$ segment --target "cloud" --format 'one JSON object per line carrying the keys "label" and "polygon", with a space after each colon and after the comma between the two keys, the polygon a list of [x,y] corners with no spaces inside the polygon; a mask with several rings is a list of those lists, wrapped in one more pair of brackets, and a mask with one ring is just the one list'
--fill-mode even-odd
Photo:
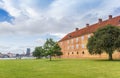
{"label": "cloud", "polygon": [[3,9],[0,8],[0,22],[4,22],[5,21],[11,23],[12,23],[12,22],[14,19],[15,18],[8,13],[8,12]]}
{"label": "cloud", "polygon": [[0,46],[2,49],[10,49],[10,47],[1,45]]}
{"label": "cloud", "polygon": [[[120,5],[119,0],[77,0],[34,0],[0,0],[0,8],[6,12],[7,12],[8,16],[13,23],[14,24],[11,24],[7,22],[0,22],[0,38],[1,36],[2,35],[11,36],[11,35],[16,37],[20,36],[21,37],[25,37],[25,39],[26,41],[23,41],[26,45],[24,47],[21,43],[23,42],[21,41],[18,41],[17,51],[19,47],[23,47],[22,46],[25,48],[30,45],[32,44],[32,47],[39,46],[37,45],[43,44],[46,39],[51,37],[57,40],[61,39],[64,35],[70,32],[74,31],[74,30],[76,27],[81,28],[85,27],[86,23],[88,23],[92,24],[97,22],[98,20],[96,19],[100,18],[107,19],[109,14],[110,16],[111,14],[114,16],[120,15]],[[33,39],[33,40],[31,40],[32,43],[27,44],[29,43],[25,42],[31,39]],[[11,16],[15,18],[14,20],[11,20]],[[29,38],[25,36],[30,36],[30,38]],[[13,41],[15,40],[14,38]],[[37,38],[36,36],[37,34]],[[34,37],[35,37],[34,39],[33,38]],[[6,44],[7,46],[7,43]]]}
{"label": "cloud", "polygon": [[[43,46],[46,40],[45,39],[39,38],[39,39],[37,39],[35,41],[37,44],[39,44],[38,46]],[[39,43],[40,43],[40,44]]]}
{"label": "cloud", "polygon": [[65,35],[66,34],[58,33],[51,33],[49,34],[55,36],[59,38],[63,38]]}
{"label": "cloud", "polygon": [[[15,0],[15,1],[11,0],[7,1],[8,0],[2,0],[4,1],[3,6],[3,8],[7,10],[10,14],[16,18],[14,22],[14,27],[8,26],[9,31],[19,34],[42,34],[47,32],[54,33],[67,33],[74,30],[74,28],[78,27],[80,28],[84,27],[86,23],[93,23],[98,20],[97,19],[102,17],[104,18],[108,16],[110,14],[117,15],[120,13],[116,13],[114,12],[119,12],[119,8],[120,6],[118,2],[118,0],[113,1],[111,0],[91,0],[92,1],[86,0],[82,1],[78,0],[70,0],[72,1],[66,0],[54,0],[46,3],[44,1],[40,1],[37,3],[45,3],[43,6],[47,6],[45,10],[40,8],[42,8],[42,5],[41,6],[35,5],[37,2],[38,1],[26,0],[27,1]],[[16,1],[18,4],[19,1],[19,5],[16,5]],[[4,30],[5,30],[4,26],[2,26]],[[38,8],[35,8],[36,7]]]}

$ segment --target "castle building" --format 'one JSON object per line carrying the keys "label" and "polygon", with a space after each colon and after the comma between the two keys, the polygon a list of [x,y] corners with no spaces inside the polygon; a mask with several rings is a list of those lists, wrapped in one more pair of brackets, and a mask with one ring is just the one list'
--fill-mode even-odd
{"label": "castle building", "polygon": [[[76,28],[75,31],[69,33],[61,39],[58,43],[60,45],[61,49],[61,50],[63,53],[62,58],[106,58],[109,56],[105,53],[104,53],[100,55],[90,55],[86,47],[88,41],[88,37],[89,38],[93,35],[93,31],[94,32],[98,29],[107,25],[119,26],[120,28],[120,16],[114,17],[113,19],[112,15],[109,15],[109,19],[108,19],[104,21],[102,19],[98,19],[98,23],[96,23],[92,25],[86,24],[86,27],[82,28],[83,29]],[[114,52],[113,57],[114,58],[120,58],[120,52]]]}

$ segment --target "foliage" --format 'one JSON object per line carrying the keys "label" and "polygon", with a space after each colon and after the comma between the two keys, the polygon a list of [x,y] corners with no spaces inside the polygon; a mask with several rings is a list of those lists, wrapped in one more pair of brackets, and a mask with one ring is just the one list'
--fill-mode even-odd
{"label": "foliage", "polygon": [[104,27],[97,30],[97,31],[92,34],[94,34],[90,39],[89,37],[87,47],[90,54],[102,54],[103,52],[107,52],[105,53],[109,54],[109,60],[112,60],[112,55],[114,51],[120,49],[120,29],[114,26],[108,25]]}
{"label": "foliage", "polygon": [[60,46],[56,43],[54,46],[53,51],[55,55],[56,56],[60,56],[64,54],[62,53],[61,50]]}
{"label": "foliage", "polygon": [[55,44],[55,40],[54,42],[53,39],[49,38],[51,39],[47,39],[44,45],[44,48],[46,52],[46,55],[52,55],[50,56],[54,55],[53,49]]}
{"label": "foliage", "polygon": [[43,55],[44,57],[44,50],[42,46],[38,47],[36,47],[33,53],[33,56],[37,57],[38,59],[42,57]]}
{"label": "foliage", "polygon": [[58,44],[54,41],[52,40],[54,39],[49,38],[51,39],[47,39],[44,45],[44,48],[46,56],[49,56],[50,58],[50,62],[52,58],[52,56],[57,56],[55,55],[59,56],[62,55],[61,49]]}
{"label": "foliage", "polygon": [[40,58],[44,56],[47,57],[49,57],[51,62],[52,56],[61,56],[62,54],[60,46],[56,43],[58,42],[53,41],[53,39],[49,38],[51,39],[47,39],[44,45],[45,46],[37,47],[36,46],[34,53],[33,51],[33,56]]}

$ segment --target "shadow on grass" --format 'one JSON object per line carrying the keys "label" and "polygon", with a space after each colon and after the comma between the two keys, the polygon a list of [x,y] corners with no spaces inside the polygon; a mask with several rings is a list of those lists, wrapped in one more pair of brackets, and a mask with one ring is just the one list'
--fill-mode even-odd
{"label": "shadow on grass", "polygon": [[96,59],[93,61],[97,61],[106,62],[104,61],[109,62],[120,62],[120,59],[115,59],[111,60],[105,59]]}
{"label": "shadow on grass", "polygon": [[48,62],[57,62],[64,61],[61,59],[52,59],[51,61],[48,59],[45,60]]}

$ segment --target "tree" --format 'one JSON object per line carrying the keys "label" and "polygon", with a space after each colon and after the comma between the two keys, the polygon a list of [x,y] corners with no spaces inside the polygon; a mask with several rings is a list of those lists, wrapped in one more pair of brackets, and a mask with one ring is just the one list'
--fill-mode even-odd
{"label": "tree", "polygon": [[47,39],[44,45],[45,52],[46,56],[49,56],[50,57],[50,61],[51,61],[53,54],[54,56],[53,48],[55,44],[56,43],[52,40],[54,39],[49,38],[51,39]]}
{"label": "tree", "polygon": [[55,55],[58,56],[64,55],[63,54],[63,52],[62,54],[61,49],[59,45],[58,44],[57,42],[54,46],[53,50]]}
{"label": "tree", "polygon": [[42,46],[38,47],[37,46],[33,52],[33,56],[37,57],[39,59],[44,56],[44,50]]}
{"label": "tree", "polygon": [[93,33],[94,35],[88,39],[88,41],[87,48],[90,54],[103,54],[101,53],[106,52],[109,56],[109,60],[113,60],[112,55],[116,50],[120,50],[120,29],[119,28],[115,26],[108,25],[104,27],[99,29],[95,32]]}
{"label": "tree", "polygon": [[61,49],[58,44],[54,41],[52,40],[54,39],[49,38],[51,39],[47,39],[44,45],[44,48],[46,56],[49,56],[51,62],[52,58],[52,56],[58,55],[56,56],[58,56],[62,55],[61,50]]}

